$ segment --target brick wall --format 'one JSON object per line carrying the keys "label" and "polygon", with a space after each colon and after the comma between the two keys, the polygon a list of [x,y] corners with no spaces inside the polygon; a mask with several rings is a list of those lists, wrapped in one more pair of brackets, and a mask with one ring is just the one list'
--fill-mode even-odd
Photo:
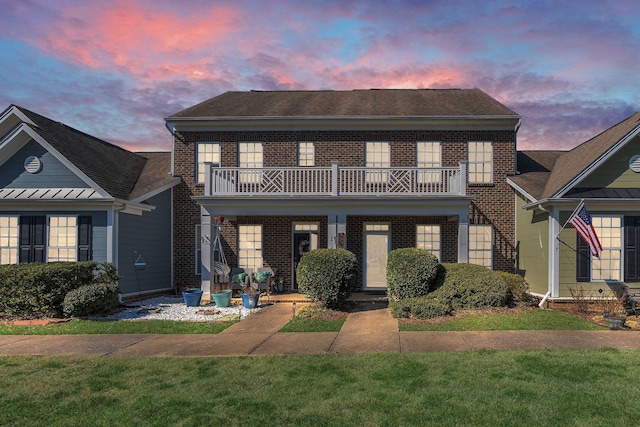
{"label": "brick wall", "polygon": [[[204,186],[194,183],[195,159],[195,146],[197,141],[221,142],[221,167],[237,167],[237,141],[263,141],[264,167],[293,167],[297,165],[298,141],[315,142],[315,166],[325,167],[336,161],[342,166],[365,166],[365,141],[390,141],[391,167],[416,167],[416,141],[442,141],[442,162],[444,167],[453,167],[467,160],[467,141],[493,141],[493,185],[468,185],[467,194],[474,197],[470,212],[470,224],[494,224],[494,269],[514,271],[514,202],[513,191],[504,178],[515,171],[515,148],[513,131],[270,131],[265,132],[183,132],[176,140],[174,147],[174,174],[183,178],[183,182],[174,188],[174,280],[176,284],[199,284],[200,278],[194,274],[195,250],[195,226],[200,220],[200,210],[190,198],[195,195],[203,195]],[[226,259],[233,266],[236,262],[237,235],[236,224],[240,221],[258,221],[264,225],[265,241],[264,256],[266,264],[277,267],[290,284],[291,222],[305,220],[291,217],[264,217],[260,218],[238,218],[235,223],[225,223],[222,229]],[[415,224],[424,219],[395,217],[386,219],[376,218],[371,221],[389,221],[393,224],[392,237],[394,248],[415,245]],[[442,229],[443,261],[457,261],[457,223],[440,218]],[[349,217],[347,236],[349,249],[362,257],[362,218]],[[320,246],[326,246],[327,217],[312,217],[321,222]]]}

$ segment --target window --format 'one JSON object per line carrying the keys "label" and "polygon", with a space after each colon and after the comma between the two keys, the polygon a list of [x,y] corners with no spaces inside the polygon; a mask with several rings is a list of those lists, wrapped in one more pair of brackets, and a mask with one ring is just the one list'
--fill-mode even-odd
{"label": "window", "polygon": [[[417,168],[441,168],[441,146],[440,142],[416,142],[416,150]],[[438,171],[427,172],[429,171],[419,171],[417,177],[418,183],[422,184],[429,183],[439,183],[441,178],[440,177],[441,173]]]}
{"label": "window", "polygon": [[[263,167],[263,150],[262,143],[258,142],[251,142],[247,143],[239,143],[238,148],[238,167],[250,169],[259,169]],[[253,170],[251,171],[241,172],[239,178],[241,183],[260,183],[261,179],[261,170]]]}
{"label": "window", "polygon": [[49,234],[47,250],[47,258],[48,262],[63,261],[75,262],[77,258],[77,217],[73,216],[51,216],[49,219]]}
{"label": "window", "polygon": [[[366,168],[390,168],[390,148],[388,142],[367,142],[365,147],[366,151]],[[387,170],[381,170],[379,171],[366,171],[366,183],[385,183],[387,180]]]}
{"label": "window", "polygon": [[603,249],[599,259],[593,256],[591,266],[591,280],[620,280],[621,276],[622,242],[622,218],[619,216],[592,216],[592,222]]}
{"label": "window", "polygon": [[492,268],[492,225],[469,225],[469,262],[487,267]]}
{"label": "window", "polygon": [[255,269],[263,267],[262,246],[262,225],[239,225],[238,230],[239,236],[238,240],[239,250],[238,249],[239,267],[244,268],[250,268]]}
{"label": "window", "polygon": [[307,166],[311,167],[314,166],[314,142],[299,142],[298,147],[298,162],[299,166]]}
{"label": "window", "polygon": [[492,156],[492,142],[468,142],[468,169],[469,183],[492,183]]}
{"label": "window", "polygon": [[219,167],[221,162],[220,145],[219,143],[203,142],[199,142],[197,145],[197,183],[204,183],[205,179],[205,163],[212,163],[214,166]]}
{"label": "window", "polygon": [[416,240],[416,246],[417,248],[426,250],[432,253],[441,261],[441,229],[439,224],[434,225],[417,225]]}
{"label": "window", "polygon": [[0,216],[0,264],[16,264],[18,261],[18,243],[19,225],[18,227],[19,220],[18,216]]}

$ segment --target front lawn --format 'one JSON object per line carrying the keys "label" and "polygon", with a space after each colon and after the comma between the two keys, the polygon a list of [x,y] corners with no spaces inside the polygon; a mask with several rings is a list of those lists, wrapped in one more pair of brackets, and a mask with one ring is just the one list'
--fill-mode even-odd
{"label": "front lawn", "polygon": [[606,350],[539,350],[533,351],[340,355],[198,358],[86,357],[0,357],[0,426],[133,425],[215,425],[248,426],[264,425],[329,426],[510,425],[636,426],[637,422],[636,408],[640,407],[640,393],[633,392],[640,381],[640,370],[632,369],[640,358],[640,351]]}
{"label": "front lawn", "polygon": [[454,317],[448,317],[426,320],[399,319],[399,327],[401,331],[483,331],[506,330],[603,330],[607,328],[570,314],[558,311],[530,308],[526,309],[479,310],[475,311],[471,310],[459,313]]}
{"label": "front lawn", "polygon": [[74,319],[67,322],[56,323],[45,325],[19,326],[0,324],[0,335],[56,335],[79,334],[217,334],[235,323],[239,320],[212,322],[189,322],[158,320],[122,321],[124,320],[112,321],[78,320]]}

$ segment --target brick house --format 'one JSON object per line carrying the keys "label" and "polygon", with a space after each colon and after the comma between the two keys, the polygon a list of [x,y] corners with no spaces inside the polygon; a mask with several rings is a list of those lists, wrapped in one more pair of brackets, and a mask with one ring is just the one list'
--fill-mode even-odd
{"label": "brick house", "polygon": [[174,283],[178,285],[201,285],[206,295],[209,291],[211,261],[220,256],[210,245],[218,233],[228,265],[248,268],[267,267],[275,268],[289,290],[296,290],[295,267],[303,252],[322,247],[343,247],[357,254],[360,266],[359,282],[362,290],[383,290],[386,285],[385,267],[388,251],[403,247],[421,247],[434,252],[442,262],[474,262],[502,271],[514,271],[514,190],[507,184],[506,177],[515,173],[516,135],[521,120],[518,115],[479,89],[395,90],[386,89],[342,91],[275,91],[227,92],[164,119],[173,136],[172,173],[183,181],[173,188],[173,225]]}

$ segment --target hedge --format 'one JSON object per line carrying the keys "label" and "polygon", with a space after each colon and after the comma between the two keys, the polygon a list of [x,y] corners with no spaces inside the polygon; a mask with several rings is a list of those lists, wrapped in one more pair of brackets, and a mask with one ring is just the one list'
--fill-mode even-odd
{"label": "hedge", "polygon": [[112,264],[104,264],[100,266],[94,261],[72,263],[63,262],[49,263],[26,263],[15,265],[0,265],[0,316],[5,317],[36,318],[53,316],[58,317],[62,315],[62,307],[64,299],[67,293],[84,285],[95,283],[98,281],[107,283],[116,281],[118,277]]}
{"label": "hedge", "polygon": [[430,252],[423,249],[413,248],[402,248],[391,251],[388,256],[387,265],[387,294],[390,301],[396,301],[401,299],[417,297],[426,295],[434,284],[437,276],[439,263],[437,257]]}
{"label": "hedge", "polygon": [[405,299],[394,301],[389,301],[389,310],[394,317],[422,319],[426,319],[445,316],[451,314],[452,309],[449,304],[441,299],[434,296],[434,293],[426,296]]}
{"label": "hedge", "polygon": [[444,282],[432,294],[436,297],[448,303],[452,309],[468,309],[490,307],[506,306],[508,298],[508,289],[504,280],[493,271],[480,265],[461,263],[456,264],[448,263],[442,264],[445,270]]}
{"label": "hedge", "polygon": [[357,273],[357,259],[353,253],[344,249],[316,249],[304,255],[301,259],[296,269],[296,278],[301,292],[313,301],[318,301],[328,307],[338,307],[349,297],[356,283]]}
{"label": "hedge", "polygon": [[96,283],[94,284],[84,285],[67,293],[63,302],[63,313],[65,317],[76,317],[89,315],[110,313],[118,306],[119,302],[118,294],[120,293],[119,285],[112,283]]}
{"label": "hedge", "polygon": [[533,297],[529,292],[529,285],[522,275],[515,274],[499,271],[495,273],[507,284],[508,296],[507,304],[511,306],[520,305],[532,305],[534,301]]}

